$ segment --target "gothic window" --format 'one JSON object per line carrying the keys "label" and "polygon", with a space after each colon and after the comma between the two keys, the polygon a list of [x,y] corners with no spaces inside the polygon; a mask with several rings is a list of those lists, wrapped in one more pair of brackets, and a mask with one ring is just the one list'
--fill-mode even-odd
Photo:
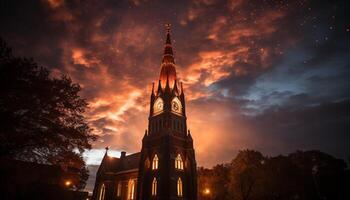
{"label": "gothic window", "polygon": [[183,186],[181,178],[178,178],[177,185],[177,195],[180,197],[184,196],[183,195]]}
{"label": "gothic window", "polygon": [[152,170],[154,170],[158,169],[158,164],[159,160],[157,154],[155,154],[155,155],[152,162]]}
{"label": "gothic window", "polygon": [[147,170],[150,166],[150,160],[147,158],[145,161],[145,167]]}
{"label": "gothic window", "polygon": [[105,186],[103,183],[100,188],[99,196],[99,200],[104,200],[105,196]]}
{"label": "gothic window", "polygon": [[120,197],[121,195],[122,185],[120,180],[117,185],[117,197]]}
{"label": "gothic window", "polygon": [[131,200],[135,199],[135,180],[130,179],[128,183],[128,197],[127,195],[128,198],[126,199]]}
{"label": "gothic window", "polygon": [[183,162],[180,154],[179,153],[175,159],[175,169],[183,170],[184,168]]}
{"label": "gothic window", "polygon": [[154,178],[152,184],[152,196],[156,196],[157,194],[157,182],[156,178]]}

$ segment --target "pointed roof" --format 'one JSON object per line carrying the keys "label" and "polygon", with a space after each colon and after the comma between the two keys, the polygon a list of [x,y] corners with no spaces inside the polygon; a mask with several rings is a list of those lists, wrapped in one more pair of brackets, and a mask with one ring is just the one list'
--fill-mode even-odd
{"label": "pointed roof", "polygon": [[138,170],[139,164],[141,157],[141,152],[136,153],[124,156],[120,156],[120,158],[109,156],[104,157],[104,158],[99,168],[98,173],[123,173],[132,170]]}
{"label": "pointed roof", "polygon": [[176,78],[176,73],[174,56],[171,42],[170,29],[170,24],[166,24],[166,39],[161,67],[161,71],[159,80],[160,80],[161,87],[164,89],[165,88],[168,83],[171,89],[174,87],[174,86]]}

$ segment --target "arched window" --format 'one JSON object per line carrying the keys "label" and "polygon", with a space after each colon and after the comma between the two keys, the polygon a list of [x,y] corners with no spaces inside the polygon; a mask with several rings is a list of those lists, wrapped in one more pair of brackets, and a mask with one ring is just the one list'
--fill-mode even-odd
{"label": "arched window", "polygon": [[135,196],[135,180],[130,179],[128,183],[128,200],[133,200]]}
{"label": "arched window", "polygon": [[105,196],[105,186],[103,183],[100,188],[99,196],[99,200],[104,200]]}
{"label": "arched window", "polygon": [[156,178],[154,178],[152,184],[152,196],[156,196],[157,194],[157,182]]}
{"label": "arched window", "polygon": [[154,170],[158,169],[158,162],[159,162],[157,154],[155,154],[155,155],[152,162],[152,170]]}
{"label": "arched window", "polygon": [[150,168],[150,160],[147,158],[145,161],[145,168],[148,169]]}
{"label": "arched window", "polygon": [[175,169],[183,170],[184,168],[183,162],[180,154],[179,153],[175,159]]}
{"label": "arched window", "polygon": [[117,185],[117,197],[120,197],[121,195],[122,185],[120,180]]}
{"label": "arched window", "polygon": [[181,178],[178,178],[177,185],[177,195],[180,197],[184,196],[183,195],[183,186]]}

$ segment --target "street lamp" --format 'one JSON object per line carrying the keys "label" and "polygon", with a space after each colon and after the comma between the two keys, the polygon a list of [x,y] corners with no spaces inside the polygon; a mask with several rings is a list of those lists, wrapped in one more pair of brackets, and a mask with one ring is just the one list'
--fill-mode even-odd
{"label": "street lamp", "polygon": [[70,180],[66,180],[68,181],[65,181],[65,186],[69,187],[72,183]]}
{"label": "street lamp", "polygon": [[211,199],[211,190],[208,188],[204,188],[203,192],[202,190],[204,199],[208,200]]}
{"label": "street lamp", "polygon": [[206,195],[209,195],[211,192],[209,188],[204,188],[206,189],[202,192]]}

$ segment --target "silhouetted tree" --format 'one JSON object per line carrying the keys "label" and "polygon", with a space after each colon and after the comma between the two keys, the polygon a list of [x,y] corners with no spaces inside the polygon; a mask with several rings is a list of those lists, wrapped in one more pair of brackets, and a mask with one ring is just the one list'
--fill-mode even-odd
{"label": "silhouetted tree", "polygon": [[213,180],[217,179],[214,176],[213,171],[212,169],[208,169],[201,167],[199,167],[197,172],[198,176],[198,180],[197,178],[198,184],[198,192],[199,192],[198,196],[199,200],[203,200],[210,199],[212,196],[212,194],[207,194],[206,195],[205,190],[209,188],[210,188],[212,191],[214,187],[213,184]]}
{"label": "silhouetted tree", "polygon": [[[199,179],[199,200],[206,199],[220,200],[231,199],[238,200],[242,199],[259,200],[263,200],[267,199],[274,200],[287,200],[294,199],[305,200],[316,199],[314,200],[329,199],[342,200],[349,199],[349,171],[344,161],[333,157],[320,151],[298,151],[287,156],[265,157],[260,152],[249,150],[240,151],[230,164],[218,165],[210,169],[200,168],[198,173]],[[202,194],[203,188],[210,187],[212,193],[209,197]]]}
{"label": "silhouetted tree", "polygon": [[90,142],[96,138],[89,127],[83,114],[87,106],[87,102],[79,96],[80,86],[72,82],[70,78],[64,75],[58,78],[50,76],[50,71],[40,66],[31,59],[16,57],[13,55],[11,50],[4,41],[0,39],[0,119],[1,123],[0,130],[0,156],[43,163],[56,164],[64,164],[70,165],[72,160],[79,164],[79,167],[82,183],[78,184],[80,188],[84,186],[87,174],[87,170],[81,155],[84,150],[92,148]]}
{"label": "silhouetted tree", "polygon": [[213,167],[213,176],[215,177],[212,183],[213,190],[211,190],[212,195],[214,200],[227,200],[231,199],[229,194],[229,179],[230,181],[228,174],[229,174],[230,166],[227,164],[220,164],[222,165],[217,165]]}
{"label": "silhouetted tree", "polygon": [[258,193],[259,186],[262,174],[262,169],[261,171],[262,165],[266,159],[260,152],[251,150],[244,150],[239,152],[235,159],[233,159],[230,165],[230,170],[229,174],[231,179],[230,180],[230,193],[234,199],[245,200],[253,199]]}
{"label": "silhouetted tree", "polygon": [[287,156],[293,164],[297,166],[300,174],[300,181],[303,185],[305,194],[308,198],[321,199],[346,199],[346,191],[348,190],[346,182],[346,170],[347,166],[344,160],[334,158],[334,157],[325,153],[318,151],[298,151]]}

